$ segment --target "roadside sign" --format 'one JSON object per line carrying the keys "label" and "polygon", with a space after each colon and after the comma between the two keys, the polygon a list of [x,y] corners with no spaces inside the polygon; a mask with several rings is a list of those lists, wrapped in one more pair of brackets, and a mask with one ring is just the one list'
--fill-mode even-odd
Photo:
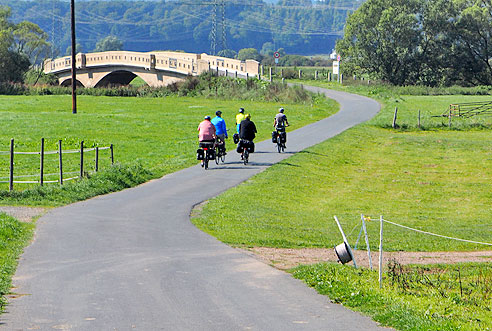
{"label": "roadside sign", "polygon": [[337,61],[340,61],[341,59],[341,57],[338,53],[337,57]]}
{"label": "roadside sign", "polygon": [[340,62],[338,61],[333,61],[333,69],[332,67],[333,73],[334,75],[338,75],[339,73],[339,66]]}
{"label": "roadside sign", "polygon": [[275,64],[278,64],[279,60],[278,58],[273,59],[275,60]]}
{"label": "roadside sign", "polygon": [[278,59],[280,57],[280,53],[278,52],[274,52],[273,56],[274,56],[275,59]]}

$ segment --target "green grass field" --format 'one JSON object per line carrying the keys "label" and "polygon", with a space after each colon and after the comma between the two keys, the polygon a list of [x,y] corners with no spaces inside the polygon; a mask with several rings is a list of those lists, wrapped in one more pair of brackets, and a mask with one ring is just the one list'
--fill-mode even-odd
{"label": "green grass field", "polygon": [[[367,224],[371,249],[379,249],[379,215],[390,221],[429,232],[481,242],[492,243],[492,151],[491,118],[453,119],[451,128],[447,127],[447,119],[432,117],[445,111],[450,103],[491,100],[489,96],[395,96],[375,93],[384,106],[380,114],[372,120],[282,161],[240,185],[211,200],[191,221],[202,230],[233,246],[302,247],[332,247],[343,241],[333,217],[338,216],[353,247],[360,229],[360,214],[373,217]],[[408,271],[396,274],[384,266],[383,289],[379,289],[377,272],[338,264],[317,264],[292,269],[294,277],[301,279],[331,300],[367,314],[380,323],[401,330],[487,330],[492,329],[491,310],[490,264],[406,267]],[[430,236],[384,224],[384,249],[392,251],[425,251],[490,250],[491,246],[473,244]],[[391,129],[395,107],[398,107],[398,129]],[[417,125],[417,113],[421,109],[421,129]],[[358,248],[366,249],[363,239]],[[241,201],[241,213],[237,208],[237,201]]]}
{"label": "green grass field", "polygon": [[24,247],[31,238],[34,224],[30,223],[22,223],[3,213],[0,213],[0,312],[3,311],[5,300],[4,295],[10,293],[11,282],[11,278],[16,269],[17,263],[17,259]]}
{"label": "green grass field", "polygon": [[322,294],[327,295],[335,302],[368,315],[384,325],[393,327],[399,330],[437,330],[442,331],[463,330],[476,331],[492,329],[491,292],[492,270],[490,264],[472,264],[417,266],[391,266],[390,272],[384,273],[383,289],[379,289],[378,272],[365,269],[355,269],[350,266],[343,266],[331,263],[308,266],[301,266],[293,270],[294,277],[301,279]]}
{"label": "green grass field", "polygon": [[[78,96],[78,114],[71,114],[71,96],[0,96],[0,124],[3,128],[0,133],[0,151],[8,151],[11,137],[15,139],[15,151],[39,151],[41,138],[45,138],[45,151],[55,151],[60,138],[64,149],[79,149],[81,139],[86,147],[115,145],[115,161],[124,164],[138,163],[157,177],[196,164],[197,133],[196,128],[206,114],[214,116],[216,110],[221,110],[231,133],[234,129],[234,120],[239,107],[244,107],[258,127],[258,140],[266,139],[270,135],[273,118],[279,106],[284,106],[296,120],[294,126],[299,127],[330,115],[337,110],[336,102],[319,99],[316,105],[311,105],[266,103],[250,101],[226,101],[201,98],[172,97],[160,98],[135,98]],[[35,177],[18,178],[18,180],[36,179],[39,172],[39,157],[35,155],[16,155],[15,164],[15,175],[34,175]],[[57,179],[58,165],[58,155],[46,155],[44,173],[53,175],[45,179]],[[64,157],[64,171],[77,173],[79,167],[79,156],[75,153]],[[0,180],[8,181],[9,163],[9,153],[1,153],[0,158]],[[85,155],[85,171],[93,171],[95,154],[91,152]],[[110,165],[108,150],[100,153],[100,169],[107,169]],[[29,184],[15,184],[15,190],[23,190]],[[9,187],[4,182],[0,187],[4,190]],[[4,205],[13,201],[3,201]]]}
{"label": "green grass field", "polygon": [[[416,123],[415,110],[419,108],[429,113],[439,113],[452,102],[484,100],[488,97],[457,96],[433,97],[407,96],[388,101],[379,115],[368,123],[349,130],[329,140],[291,157],[233,189],[212,200],[193,221],[198,227],[225,242],[237,246],[300,247],[332,247],[342,241],[332,215],[337,215],[353,245],[359,232],[360,214],[370,215],[373,219],[382,215],[389,221],[443,235],[484,242],[492,242],[492,136],[490,132],[490,118],[468,120],[482,122],[480,126],[461,122],[460,129],[443,127],[426,130],[394,130],[390,128],[395,104],[399,107],[399,123]],[[427,236],[386,224],[385,231],[385,250],[434,251],[489,249],[492,247],[454,241]],[[379,223],[374,221],[367,224],[373,250],[378,247]],[[237,213],[237,202],[240,198],[243,202],[242,213]]]}

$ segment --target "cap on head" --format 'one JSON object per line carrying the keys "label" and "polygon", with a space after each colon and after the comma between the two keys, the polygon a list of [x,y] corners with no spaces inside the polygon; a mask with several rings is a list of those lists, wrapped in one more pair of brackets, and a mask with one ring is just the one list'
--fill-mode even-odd
{"label": "cap on head", "polygon": [[207,115],[207,116],[204,117],[205,120],[211,120],[211,117]]}
{"label": "cap on head", "polygon": [[220,111],[216,111],[216,115],[219,116],[223,113],[219,110]]}
{"label": "cap on head", "polygon": [[281,113],[285,112],[284,111],[284,108],[280,108],[279,111]]}
{"label": "cap on head", "polygon": [[239,111],[239,113],[244,113],[244,108],[240,108]]}
{"label": "cap on head", "polygon": [[250,114],[246,114],[245,117],[245,119],[251,119],[251,115]]}

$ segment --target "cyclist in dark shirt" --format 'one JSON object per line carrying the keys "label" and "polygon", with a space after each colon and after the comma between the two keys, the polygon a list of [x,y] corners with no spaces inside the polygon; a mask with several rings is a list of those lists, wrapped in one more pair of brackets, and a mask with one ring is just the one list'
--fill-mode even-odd
{"label": "cyclist in dark shirt", "polygon": [[257,132],[256,127],[253,121],[251,121],[251,116],[250,114],[246,114],[245,118],[240,124],[240,130],[239,135],[240,139],[251,141],[253,141]]}

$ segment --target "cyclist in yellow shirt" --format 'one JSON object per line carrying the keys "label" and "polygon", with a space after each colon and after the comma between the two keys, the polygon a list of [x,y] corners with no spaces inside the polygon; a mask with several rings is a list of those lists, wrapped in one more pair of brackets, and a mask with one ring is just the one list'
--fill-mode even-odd
{"label": "cyclist in yellow shirt", "polygon": [[244,108],[240,108],[239,111],[239,112],[236,116],[236,120],[237,132],[239,135],[240,127],[240,123],[245,119]]}

